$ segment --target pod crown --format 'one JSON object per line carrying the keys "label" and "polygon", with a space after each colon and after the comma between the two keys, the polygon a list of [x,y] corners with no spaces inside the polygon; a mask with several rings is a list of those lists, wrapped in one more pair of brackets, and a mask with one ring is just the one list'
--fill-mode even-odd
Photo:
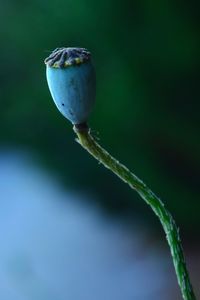
{"label": "pod crown", "polygon": [[58,68],[65,68],[69,66],[75,65],[79,65],[86,62],[90,60],[91,55],[89,51],[88,50],[84,48],[72,47],[66,47],[68,48],[63,47],[61,48],[57,48],[44,60],[45,64],[51,67]]}

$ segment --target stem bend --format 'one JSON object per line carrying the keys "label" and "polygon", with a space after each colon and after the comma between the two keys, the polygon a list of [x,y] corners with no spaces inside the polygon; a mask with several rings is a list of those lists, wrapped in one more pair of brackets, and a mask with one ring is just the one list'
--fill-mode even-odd
{"label": "stem bend", "polygon": [[174,220],[171,214],[165,207],[163,203],[144,183],[125,166],[118,161],[113,157],[103,148],[97,143],[90,133],[90,129],[86,126],[74,125],[74,130],[78,137],[77,142],[85,149],[95,158],[107,168],[117,175],[120,179],[126,183],[140,195],[143,199],[152,209],[159,219],[165,233],[167,241],[169,245],[174,265],[177,278],[182,294],[184,300],[196,300],[196,299],[187,269],[178,229]]}

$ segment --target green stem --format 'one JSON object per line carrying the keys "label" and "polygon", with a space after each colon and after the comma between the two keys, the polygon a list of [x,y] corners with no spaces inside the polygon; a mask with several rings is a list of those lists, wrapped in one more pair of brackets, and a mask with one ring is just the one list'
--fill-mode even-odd
{"label": "green stem", "polygon": [[114,158],[97,143],[95,139],[91,136],[90,131],[86,126],[81,127],[77,126],[74,126],[74,130],[78,137],[77,141],[95,158],[107,168],[113,172],[139,194],[152,209],[159,219],[165,232],[166,236],[170,249],[178,281],[182,294],[184,300],[194,300],[196,299],[186,266],[183,250],[179,234],[179,231],[173,218],[160,199],[137,177],[131,172],[127,168]]}

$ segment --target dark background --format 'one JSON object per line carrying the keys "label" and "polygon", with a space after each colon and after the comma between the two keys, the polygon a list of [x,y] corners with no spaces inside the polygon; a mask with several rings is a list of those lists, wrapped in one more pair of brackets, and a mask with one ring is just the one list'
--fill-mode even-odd
{"label": "dark background", "polygon": [[117,158],[125,164],[147,183],[163,200],[179,224],[185,243],[198,249],[200,221],[199,213],[200,209],[199,185],[200,181],[200,143],[199,138],[200,120],[199,115],[200,107],[199,96],[200,92],[199,77],[200,68],[199,55],[199,7],[199,1],[130,1],[58,0],[12,1],[8,0],[1,3],[0,18],[1,60],[0,83],[1,87],[0,134],[0,146],[20,148],[34,151],[42,165],[55,174],[65,186],[96,196],[97,201],[110,214],[121,214],[131,218],[141,219],[154,228],[161,231],[159,223],[144,202],[126,186],[96,162],[74,142],[75,137],[70,123],[60,115],[54,105],[47,87],[44,60],[55,47],[79,46],[88,48],[92,53],[97,75],[97,96],[95,109],[89,121],[95,136],[100,137],[100,143]]}

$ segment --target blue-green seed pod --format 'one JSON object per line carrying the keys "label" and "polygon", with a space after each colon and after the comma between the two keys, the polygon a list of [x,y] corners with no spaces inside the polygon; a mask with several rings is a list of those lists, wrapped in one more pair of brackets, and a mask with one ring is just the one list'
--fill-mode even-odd
{"label": "blue-green seed pod", "polygon": [[83,48],[57,48],[51,53],[49,57],[45,59],[47,80],[51,95],[59,111],[69,120],[75,125],[82,124],[86,122],[95,102],[95,94],[96,88],[95,75],[95,71],[91,61],[91,57],[90,52]]}

